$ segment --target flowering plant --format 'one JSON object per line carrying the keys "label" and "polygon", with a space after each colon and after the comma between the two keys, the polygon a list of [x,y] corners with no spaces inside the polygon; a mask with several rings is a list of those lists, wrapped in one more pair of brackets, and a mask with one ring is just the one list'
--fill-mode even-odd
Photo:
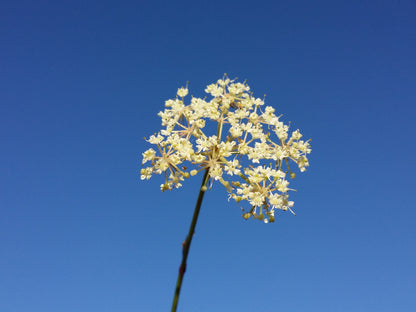
{"label": "flowering plant", "polygon": [[[225,76],[204,90],[214,97],[209,101],[200,98],[192,97],[189,105],[185,105],[184,100],[188,93],[188,88],[178,88],[177,98],[166,101],[166,109],[158,114],[161,118],[164,129],[149,138],[148,142],[157,146],[155,151],[152,147],[143,153],[143,164],[151,161],[151,166],[141,169],[141,179],[148,179],[154,174],[165,174],[165,183],[160,186],[162,191],[181,187],[183,180],[195,175],[201,170],[208,169],[209,178],[223,183],[229,193],[229,197],[238,202],[244,200],[249,202],[250,210],[244,210],[243,218],[247,219],[251,217],[268,222],[275,222],[275,209],[288,210],[292,211],[293,202],[288,199],[289,183],[286,177],[294,178],[295,174],[290,168],[290,161],[295,163],[302,173],[309,165],[307,156],[311,151],[309,141],[301,141],[302,135],[297,129],[289,135],[289,126],[284,124],[275,113],[275,109],[270,106],[263,108],[264,100],[253,97],[248,85],[231,80]],[[210,135],[203,132],[208,120],[218,123],[216,135]],[[243,167],[245,159],[248,165]],[[224,129],[228,130],[224,136]]]}
{"label": "flowering plant", "polygon": [[[159,113],[164,129],[151,136],[147,141],[156,146],[143,152],[143,164],[150,162],[150,166],[141,169],[141,180],[149,180],[153,174],[164,174],[165,180],[161,187],[162,191],[181,187],[183,181],[201,171],[205,172],[189,232],[183,244],[183,256],[177,283],[172,310],[176,311],[182,281],[186,268],[186,261],[204,193],[212,181],[219,181],[227,190],[230,198],[239,203],[245,201],[249,203],[249,209],[242,208],[244,219],[254,218],[266,222],[275,222],[275,209],[292,211],[293,201],[289,201],[289,183],[286,177],[295,178],[295,174],[290,167],[290,163],[294,163],[302,173],[309,165],[307,156],[311,151],[309,141],[301,140],[302,135],[298,129],[289,134],[289,126],[280,121],[280,116],[275,116],[275,109],[270,106],[264,106],[264,99],[255,98],[248,85],[231,80],[226,75],[215,83],[207,86],[205,91],[213,97],[209,101],[192,96],[189,104],[185,105],[185,98],[188,94],[188,87],[183,87],[178,89],[176,98],[165,101],[165,110]],[[209,122],[216,124],[216,134],[208,134],[206,130]]]}

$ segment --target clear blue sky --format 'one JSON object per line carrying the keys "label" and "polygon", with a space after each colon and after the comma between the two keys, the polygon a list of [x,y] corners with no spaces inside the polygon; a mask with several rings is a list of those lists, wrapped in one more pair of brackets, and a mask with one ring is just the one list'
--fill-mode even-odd
{"label": "clear blue sky", "polygon": [[177,191],[160,194],[161,176],[143,183],[139,176],[141,153],[150,146],[142,140],[160,129],[159,113],[166,99],[174,97],[177,89],[188,81],[191,93],[202,97],[204,87],[226,74],[247,81],[257,96],[267,94],[266,101],[312,141],[311,168],[304,174],[299,174],[293,185],[299,191],[293,195],[297,216],[279,213],[277,223],[266,225],[257,221],[243,221],[239,207],[227,200],[226,192],[219,184],[206,194],[192,247],[178,311],[200,312],[209,311],[317,311],[321,312],[416,311],[416,215],[415,196],[416,10],[415,1],[153,1],[15,1],[2,1],[0,9],[0,312],[169,311],[181,256],[181,244],[187,233],[201,177],[195,177]]}

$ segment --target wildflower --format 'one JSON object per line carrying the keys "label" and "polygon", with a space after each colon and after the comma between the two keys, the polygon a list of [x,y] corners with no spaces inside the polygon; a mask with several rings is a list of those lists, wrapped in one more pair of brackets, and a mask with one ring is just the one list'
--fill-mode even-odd
{"label": "wildflower", "polygon": [[[177,97],[166,101],[164,110],[158,113],[163,127],[158,133],[151,135],[147,141],[154,146],[143,153],[143,164],[152,163],[149,167],[143,168],[140,173],[142,180],[148,180],[154,174],[165,174],[165,182],[161,186],[162,191],[181,187],[184,181],[204,169],[208,170],[208,178],[222,183],[229,193],[229,197],[239,203],[246,201],[250,208],[244,209],[243,218],[248,219],[252,217],[266,223],[275,221],[275,209],[292,211],[293,201],[289,201],[289,183],[286,177],[294,178],[296,175],[291,169],[293,163],[302,173],[309,165],[307,155],[311,153],[310,140],[303,141],[301,131],[297,129],[291,133],[288,125],[284,124],[276,114],[273,107],[264,105],[264,99],[255,98],[247,84],[234,81],[226,76],[205,88],[211,99],[191,97],[189,104],[185,104],[184,99],[188,93],[188,87],[178,88]],[[212,129],[212,123],[218,129],[216,134],[209,134],[206,129]],[[209,183],[205,187],[213,184]]]}

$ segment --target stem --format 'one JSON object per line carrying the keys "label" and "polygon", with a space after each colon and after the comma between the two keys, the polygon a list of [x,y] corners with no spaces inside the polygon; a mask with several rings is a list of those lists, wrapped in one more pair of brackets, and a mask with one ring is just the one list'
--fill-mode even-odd
{"label": "stem", "polygon": [[209,168],[207,168],[204,175],[200,190],[194,212],[193,216],[188,235],[182,245],[183,252],[182,253],[182,261],[179,270],[172,307],[171,312],[175,312],[176,311],[183,279],[186,269],[186,264],[189,251],[196,225],[203,198],[206,189],[206,185],[208,178]]}

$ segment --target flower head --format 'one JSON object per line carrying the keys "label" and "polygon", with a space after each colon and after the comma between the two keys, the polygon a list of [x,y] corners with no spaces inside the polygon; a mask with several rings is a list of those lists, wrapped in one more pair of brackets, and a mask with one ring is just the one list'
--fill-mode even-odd
{"label": "flower head", "polygon": [[[151,165],[141,170],[141,180],[148,179],[154,174],[165,174],[165,183],[160,186],[162,191],[180,187],[185,179],[195,175],[202,170],[208,169],[210,178],[223,184],[229,193],[229,197],[239,203],[243,201],[247,202],[250,208],[243,210],[245,220],[251,217],[268,222],[275,222],[275,209],[292,211],[293,201],[288,201],[290,188],[287,176],[294,178],[295,174],[291,171],[290,164],[295,164],[302,173],[310,165],[307,156],[311,151],[309,140],[303,141],[299,129],[289,133],[289,125],[285,125],[275,114],[275,109],[270,106],[264,106],[264,100],[253,97],[247,84],[233,81],[226,76],[213,84],[208,85],[205,91],[212,96],[210,100],[192,97],[188,106],[184,102],[184,98],[188,93],[188,88],[178,88],[177,98],[166,101],[164,111],[158,112],[164,128],[156,134],[151,136],[147,141],[154,146],[143,153],[143,164],[150,162]],[[209,134],[204,129],[209,122],[217,125],[217,133]]]}

